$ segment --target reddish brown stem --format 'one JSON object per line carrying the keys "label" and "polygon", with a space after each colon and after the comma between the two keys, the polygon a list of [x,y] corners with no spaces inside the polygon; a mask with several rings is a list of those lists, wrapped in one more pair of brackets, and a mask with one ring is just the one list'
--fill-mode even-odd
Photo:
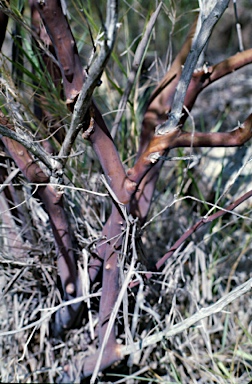
{"label": "reddish brown stem", "polygon": [[[39,92],[39,86],[35,95],[34,106],[35,113],[37,117],[40,121],[46,125],[50,126],[50,133],[54,133],[54,136],[59,143],[63,142],[65,134],[64,129],[62,129],[62,124],[55,120],[49,111],[50,107],[47,100],[45,96]],[[36,41],[33,37],[33,46],[35,51],[40,53],[39,58],[41,58],[40,62],[42,69],[46,68],[47,71],[50,75],[55,87],[59,90],[62,100],[64,96],[61,81],[62,78],[60,69],[55,60],[53,61],[52,57],[47,54]],[[50,53],[55,57],[55,51],[50,38],[46,30],[39,13],[32,2],[31,7],[31,21],[33,30],[35,31],[37,35],[47,48]],[[48,152],[53,153],[54,151],[51,145],[50,147],[48,141],[43,141],[43,145],[45,143]]]}
{"label": "reddish brown stem", "polygon": [[54,0],[43,2],[39,2],[35,0],[30,0],[30,5],[37,9],[44,23],[45,27],[54,47],[61,71],[63,82],[66,98],[66,103],[70,105],[75,101],[82,87],[84,76],[83,70],[78,53],[76,44],[66,17],[63,13],[60,1]]}
{"label": "reddish brown stem", "polygon": [[[112,208],[112,213],[107,225],[107,237],[106,244],[103,267],[102,290],[102,294],[100,302],[99,317],[100,322],[99,327],[99,348],[94,355],[87,357],[81,364],[81,372],[83,378],[91,375],[95,368],[101,352],[101,349],[107,329],[108,323],[113,309],[119,293],[119,280],[118,257],[121,252],[122,238],[121,234],[122,230],[122,219],[117,207],[114,205]],[[116,343],[115,325],[114,325],[109,335],[103,351],[101,360],[99,366],[99,370],[103,370],[115,362],[121,359],[120,346]],[[69,367],[66,367],[67,372]]]}
{"label": "reddish brown stem", "polygon": [[133,168],[128,171],[129,178],[138,184],[146,173],[159,159],[163,157],[168,149],[180,147],[214,147],[219,146],[225,147],[242,145],[252,137],[252,113],[245,121],[244,123],[233,130],[233,131],[221,133],[188,133],[183,131],[178,127],[167,133],[160,135],[155,134],[145,152],[140,156],[139,160]]}
{"label": "reddish brown stem", "polygon": [[151,204],[152,198],[159,175],[161,169],[164,161],[160,161],[155,164],[147,173],[141,181],[137,189],[137,191],[133,196],[130,203],[130,211],[133,216],[139,218],[139,224],[142,225],[145,223]]}
{"label": "reddish brown stem", "polygon": [[[118,257],[121,253],[122,237],[121,235],[122,231],[122,221],[121,216],[115,204],[112,209],[111,218],[111,224],[108,233],[107,244],[104,261],[103,268],[102,293],[99,313],[99,317],[101,321],[99,332],[100,344],[102,343],[107,327],[108,322],[111,314],[118,295],[119,287],[119,280]],[[114,328],[110,335],[108,344],[112,346],[116,344],[115,332]]]}
{"label": "reddish brown stem", "polygon": [[248,118],[241,124],[233,130],[228,132],[223,132],[219,133],[217,132],[201,133],[199,132],[191,133],[181,130],[178,136],[174,138],[168,148],[187,147],[234,147],[242,145],[252,138],[252,114],[250,114]]}
{"label": "reddish brown stem", "polygon": [[[151,101],[149,104],[143,120],[143,124],[141,132],[139,153],[146,149],[147,145],[153,137],[155,127],[164,122],[171,107],[175,90],[181,75],[181,67],[188,53],[193,35],[195,26],[193,26],[180,53],[177,56],[168,72],[151,97]],[[239,53],[211,67],[205,68],[194,72],[185,97],[185,104],[188,110],[191,110],[200,92],[210,84],[244,66],[252,62],[252,48],[243,52]],[[153,170],[149,171],[143,178],[139,186],[139,191],[135,196],[131,205],[131,211],[133,215],[139,216],[142,224],[147,216],[149,206],[147,202],[151,202],[157,179],[162,166],[162,162],[156,165]],[[249,139],[249,131],[245,135],[237,132],[235,135],[225,134],[227,135],[218,134],[214,135],[210,134],[207,138],[204,134],[199,133],[195,133],[195,138],[193,146],[215,146],[214,142],[218,146],[223,146],[223,143],[227,142],[227,146],[237,146],[242,144]],[[182,131],[179,139],[174,143],[174,147],[191,146],[191,135]],[[185,110],[180,122],[182,126],[187,118],[187,113]],[[141,175],[147,170],[143,167]],[[131,170],[128,175],[132,178]]]}
{"label": "reddish brown stem", "polygon": [[[246,65],[252,63],[252,49],[249,49],[242,52],[237,53],[236,55],[232,56],[213,66],[205,67],[194,72],[190,83],[186,95],[184,103],[188,110],[191,110],[200,92],[208,86],[219,79],[231,73],[232,73]],[[187,117],[186,111],[184,111],[184,115],[181,120],[181,123],[183,123]]]}
{"label": "reddish brown stem", "polygon": [[146,111],[144,115],[143,121],[141,129],[139,150],[138,151],[138,157],[145,150],[151,139],[154,133],[154,128],[163,122],[167,119],[167,114],[171,107],[173,100],[175,91],[181,76],[182,71],[182,67],[190,50],[196,27],[197,19],[192,26],[181,49],[175,58],[169,70],[153,92],[148,103]]}
{"label": "reddish brown stem", "polygon": [[[74,255],[69,226],[63,204],[63,195],[48,184],[46,187],[38,186],[37,192],[41,199],[49,216],[54,236],[58,250],[58,267],[62,285],[65,300],[81,295],[81,290],[80,283],[77,278],[77,274],[76,263]],[[10,155],[29,182],[35,184],[44,184],[49,183],[49,177],[44,173],[36,162],[32,158],[26,149],[19,143],[7,137],[2,137],[1,139]],[[74,321],[78,311],[80,304],[74,306],[68,306],[61,311],[58,317],[62,326],[66,328],[70,327]],[[10,129],[13,127],[8,122],[7,118],[0,112],[0,123]]]}
{"label": "reddish brown stem", "polygon": [[[99,347],[101,348],[107,328],[108,322],[115,304],[119,291],[118,258],[121,249],[122,239],[122,228],[125,223],[118,206],[118,202],[128,204],[131,196],[135,190],[136,184],[131,182],[127,177],[121,161],[110,134],[97,108],[93,105],[90,110],[90,127],[84,132],[83,137],[91,142],[93,148],[99,160],[111,188],[115,196],[116,200],[113,205],[111,215],[104,228],[102,236],[106,236],[106,240],[101,240],[100,244],[97,248],[100,258],[90,265],[91,278],[94,279],[101,264],[101,260],[104,259],[103,266],[102,293],[100,303],[99,318],[100,322],[99,327]],[[115,323],[110,333],[102,355],[101,363],[99,368],[104,369],[120,358],[119,347],[116,342],[115,329]],[[83,377],[89,376],[94,370],[100,351],[99,348],[95,355],[89,357],[85,360],[82,371]]]}
{"label": "reddish brown stem", "polygon": [[[182,71],[182,67],[190,50],[197,23],[197,19],[192,26],[182,47],[173,62],[169,70],[153,92],[148,103],[146,112],[145,112],[142,124],[140,138],[140,142],[137,160],[147,147],[154,135],[155,127],[164,122],[167,118],[167,114],[171,107],[173,100],[175,91],[181,76]],[[138,217],[140,221],[140,225],[144,223],[148,213],[158,177],[162,166],[162,161],[153,166],[141,181],[137,191],[132,200],[130,210],[133,216]]]}
{"label": "reddish brown stem", "polygon": [[111,223],[111,215],[108,220],[106,222],[103,228],[102,233],[102,239],[97,242],[94,253],[96,254],[92,256],[89,262],[89,277],[92,284],[95,280],[103,264],[104,259],[107,245],[106,242],[107,237],[108,239],[108,233]]}
{"label": "reddish brown stem", "polygon": [[128,203],[132,194],[135,190],[136,184],[131,182],[127,177],[118,153],[112,138],[98,109],[94,104],[91,110],[91,115],[90,126],[83,134],[83,138],[84,138],[90,141],[101,165],[108,182],[112,190],[115,194],[119,202],[126,204]]}

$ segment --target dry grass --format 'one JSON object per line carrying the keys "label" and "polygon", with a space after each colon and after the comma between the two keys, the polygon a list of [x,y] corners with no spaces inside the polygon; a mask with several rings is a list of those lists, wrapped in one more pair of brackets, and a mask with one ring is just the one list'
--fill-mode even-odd
{"label": "dry grass", "polygon": [[[188,383],[246,383],[251,380],[252,350],[252,306],[250,293],[240,290],[240,297],[231,296],[231,302],[216,313],[211,306],[248,280],[251,276],[251,203],[247,201],[239,212],[243,217],[227,215],[202,230],[171,258],[162,272],[154,275],[149,281],[145,280],[142,265],[136,261],[131,277],[139,281],[139,287],[128,291],[118,313],[118,341],[128,346],[132,353],[133,342],[138,351],[129,355],[126,348],[124,360],[100,375],[100,382],[135,383],[141,382]],[[98,305],[101,286],[97,282],[90,291],[85,285],[84,298],[90,293],[91,317],[84,316],[81,328],[70,331],[64,340],[55,340],[50,337],[50,323],[61,301],[57,283],[56,259],[52,235],[45,214],[34,198],[30,197],[27,202],[38,241],[36,245],[22,242],[21,236],[14,237],[12,232],[21,230],[12,223],[1,224],[2,244],[0,260],[2,293],[0,305],[1,374],[2,382],[16,382],[27,383],[54,382],[59,378],[65,363],[82,361],[85,356],[93,353],[97,344]],[[185,164],[178,164],[177,169],[166,173],[165,183],[170,186],[157,199],[150,216],[153,220],[146,228],[144,234],[144,251],[147,257],[159,258],[188,227],[195,222],[204,209],[203,203],[186,199],[176,203],[154,218],[167,204],[178,188],[178,184],[172,181],[175,173],[184,172],[184,185],[196,182],[200,185],[204,180],[185,176]],[[69,214],[76,236],[78,249],[85,248],[85,252],[78,251],[80,272],[85,276],[87,258],[91,241],[99,236],[110,203],[107,195],[97,195],[73,188],[65,192],[70,205]],[[85,189],[96,192],[106,192],[94,167],[93,177],[83,177]],[[166,332],[176,329],[175,325],[189,319],[203,308],[209,308],[206,318],[185,324],[184,329],[167,337]],[[127,259],[122,270],[122,285],[130,265]],[[202,154],[202,161],[195,168],[196,175],[203,174],[201,167],[205,167]],[[224,200],[239,196],[239,191],[232,195],[232,188]],[[245,176],[240,175],[234,184],[241,186]],[[215,194],[219,176],[212,185]],[[225,184],[219,181],[221,193],[225,188]],[[212,163],[213,168],[215,164],[216,158]]]}
{"label": "dry grass", "polygon": [[[206,226],[193,236],[167,263],[163,271],[155,274],[149,280],[145,279],[145,270],[141,262],[139,244],[133,238],[127,238],[137,250],[132,253],[140,259],[132,264],[127,258],[121,262],[121,284],[125,292],[117,314],[118,342],[125,345],[123,360],[99,375],[99,383],[111,382],[132,384],[144,382],[155,383],[218,383],[243,384],[252,382],[252,301],[250,292],[252,263],[251,201],[247,201],[237,211],[241,215],[229,214]],[[92,309],[84,317],[80,328],[69,331],[63,340],[56,340],[51,337],[50,328],[56,310],[63,304],[57,282],[56,253],[47,217],[43,209],[31,194],[31,189],[21,177],[15,174],[15,168],[10,161],[7,165],[14,183],[21,185],[22,201],[29,218],[26,227],[18,225],[14,222],[5,201],[0,193],[1,224],[0,229],[0,285],[2,292],[0,298],[0,381],[11,383],[53,383],[60,379],[64,365],[75,361],[75,369],[87,355],[93,354],[98,344],[97,335],[98,309],[101,286],[99,281],[90,288],[86,276],[87,264],[92,242],[101,236],[102,227],[108,215],[111,203],[104,185],[100,178],[100,170],[90,150],[78,138],[75,149],[84,153],[69,160],[67,187],[65,193],[69,206],[68,214],[75,236],[75,244],[80,272],[83,277],[83,293],[86,303]],[[223,206],[251,187],[251,162],[252,154],[249,144],[243,148],[228,150],[194,150],[194,163],[185,160],[171,161],[165,163],[149,217],[150,221],[144,231],[142,248],[146,257],[157,261],[186,230],[211,208],[206,202],[215,203],[224,194],[219,204]],[[223,130],[233,128],[251,103],[251,67],[232,77],[227,91],[224,85],[215,85],[200,96],[192,115],[195,124],[200,130],[200,121],[205,121],[201,128],[206,130],[219,125],[224,115]],[[22,241],[21,232],[32,228],[34,243]],[[139,286],[128,290],[125,282],[130,277],[139,281]],[[189,151],[174,151],[173,156],[186,156]],[[177,202],[176,197],[193,196],[197,201],[186,198]],[[113,93],[108,92],[111,104],[116,103]],[[128,140],[133,144],[136,140],[132,136]]]}

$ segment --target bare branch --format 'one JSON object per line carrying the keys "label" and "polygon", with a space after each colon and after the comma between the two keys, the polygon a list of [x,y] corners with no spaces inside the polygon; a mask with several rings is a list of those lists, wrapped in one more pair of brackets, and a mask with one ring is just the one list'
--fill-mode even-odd
{"label": "bare branch", "polygon": [[100,52],[90,67],[83,86],[75,105],[72,118],[71,124],[61,148],[59,155],[62,159],[62,163],[65,164],[73,143],[81,129],[85,128],[84,120],[91,102],[91,98],[95,87],[99,84],[100,78],[109,58],[114,46],[118,24],[117,22],[118,18],[118,0],[107,1],[107,14],[104,35],[104,40],[102,43]]}
{"label": "bare branch", "polygon": [[5,125],[0,124],[0,134],[20,143],[21,144],[36,157],[46,165],[49,170],[53,173],[54,173],[55,169],[55,165],[56,163],[54,159],[37,143],[33,141],[33,139],[32,135],[27,132],[23,131],[18,133],[13,130],[8,129]]}
{"label": "bare branch", "polygon": [[181,130],[177,136],[170,142],[169,148],[186,147],[233,147],[242,145],[252,138],[252,114],[250,114],[243,124],[239,124],[236,128],[231,131],[227,132],[210,132],[206,133],[196,132],[193,133],[185,132]]}
{"label": "bare branch", "polygon": [[213,133],[212,132],[206,133],[200,133],[196,132],[192,133],[185,132],[180,129],[173,129],[161,135],[154,135],[154,136],[145,152],[141,155],[134,167],[128,170],[127,174],[132,181],[139,183],[148,170],[165,154],[168,149],[180,147],[217,147],[238,146],[242,145],[252,137],[252,113],[245,121],[233,130],[229,132]]}
{"label": "bare branch", "polygon": [[207,43],[210,37],[214,27],[217,22],[220,18],[227,7],[230,0],[219,0],[216,4],[213,9],[208,16],[203,21],[199,32],[193,43],[191,50],[188,55],[183,69],[179,83],[174,96],[174,100],[172,105],[172,109],[169,115],[169,118],[166,123],[161,124],[156,130],[156,135],[161,135],[166,133],[177,128],[176,128],[181,118],[186,92],[190,82],[194,70],[199,57],[203,49]]}
{"label": "bare branch", "polygon": [[[231,73],[248,64],[252,63],[252,48],[247,50],[239,53],[226,59],[221,62],[216,64],[213,66],[205,66],[202,68],[195,71],[192,76],[186,95],[184,102],[185,105],[188,110],[191,110],[197,98],[201,91],[214,82],[223,77]],[[185,121],[187,117],[187,113],[184,108],[182,119],[181,117],[180,123],[181,125]]]}

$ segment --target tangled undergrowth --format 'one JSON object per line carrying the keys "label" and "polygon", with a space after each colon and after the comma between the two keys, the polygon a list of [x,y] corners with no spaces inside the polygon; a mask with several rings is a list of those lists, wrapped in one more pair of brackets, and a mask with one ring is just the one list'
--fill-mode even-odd
{"label": "tangled undergrowth", "polygon": [[[251,188],[251,174],[252,152],[250,142],[245,147],[230,149],[178,149],[171,151],[163,169],[147,222],[144,226],[142,240],[129,233],[127,241],[136,247],[134,255],[139,259],[133,272],[131,260],[119,260],[121,285],[127,292],[117,314],[117,342],[125,345],[125,355],[122,361],[113,365],[98,376],[99,382],[128,383],[231,383],[249,383],[252,379],[252,324],[251,273],[252,261],[251,200],[247,200],[235,212],[227,214],[206,225],[188,239],[167,262],[162,272],[152,272],[151,278],[147,278],[146,265],[153,265],[175,242],[184,232],[202,217],[214,212],[214,204],[226,206]],[[106,184],[101,177],[100,169],[92,152],[81,139],[77,139],[76,150],[81,155],[70,159],[67,170],[69,178],[65,187],[65,197],[68,202],[68,216],[75,236],[74,245],[78,260],[77,264],[83,283],[83,295],[85,299],[85,313],[77,329],[70,330],[63,340],[53,337],[51,328],[56,311],[67,304],[62,302],[56,264],[57,253],[47,215],[39,202],[34,196],[34,186],[27,183],[10,158],[6,163],[11,181],[20,193],[20,205],[26,218],[26,227],[15,221],[5,200],[0,193],[1,226],[0,231],[0,284],[2,292],[0,299],[0,368],[1,382],[26,383],[56,382],[60,380],[65,366],[74,361],[76,370],[86,356],[93,354],[98,346],[97,327],[101,285],[99,281],[90,288],[88,281],[87,264],[94,244],[101,236],[111,203]],[[237,125],[237,108],[241,113],[251,105],[251,80],[252,68],[248,67],[230,76],[228,90],[224,88],[226,79],[206,90],[201,96],[187,122],[204,130],[226,130]],[[130,273],[137,282],[137,286],[124,286]],[[20,231],[29,231],[30,241],[23,241]],[[106,90],[107,77],[102,87],[97,91],[99,98]],[[125,154],[125,163],[132,161],[129,154]],[[124,139],[134,143],[133,134]]]}
{"label": "tangled undergrowth", "polygon": [[[252,361],[252,310],[251,293],[247,292],[228,305],[220,312],[212,314],[168,338],[155,342],[155,335],[192,316],[202,308],[206,308],[227,295],[250,278],[252,265],[251,248],[251,204],[248,200],[239,210],[238,214],[227,214],[197,233],[170,259],[162,272],[154,274],[151,279],[145,280],[141,257],[135,273],[140,282],[139,291],[133,288],[129,290],[128,305],[123,305],[119,312],[118,341],[127,345],[139,342],[140,350],[109,369],[100,376],[100,382],[133,383],[147,382],[182,383],[192,382],[203,383],[243,383],[251,381]],[[26,202],[37,241],[36,246],[22,242],[18,228],[10,217],[10,226],[1,225],[1,285],[2,289],[1,304],[1,377],[3,382],[18,382],[25,383],[54,382],[61,374],[64,366],[74,359],[81,359],[95,351],[92,341],[97,338],[98,306],[101,286],[98,282],[90,291],[86,282],[83,294],[87,298],[86,305],[90,310],[81,323],[79,328],[69,331],[64,341],[51,338],[50,323],[61,302],[61,298],[57,283],[57,271],[53,238],[48,225],[46,214],[36,200],[28,195]],[[144,258],[155,259],[173,244],[177,238],[205,212],[204,201],[209,202],[212,197],[225,189],[225,184],[234,178],[233,186],[229,191],[226,200],[239,196],[245,180],[249,181],[251,169],[251,149],[247,145],[245,148],[225,150],[225,155],[220,149],[197,153],[197,162],[189,169],[185,168],[184,161],[167,162],[165,169],[166,177],[160,183],[160,190],[155,197],[155,204],[150,214],[148,226],[152,234],[141,246]],[[87,282],[87,264],[92,242],[101,235],[101,225],[106,215],[106,208],[109,203],[106,191],[98,173],[90,168],[92,177],[83,177],[83,184],[88,193],[70,185],[65,192],[70,205],[69,215],[78,243],[78,249],[83,248],[83,253],[79,253],[78,264],[83,280]],[[183,177],[184,196],[190,196],[191,188],[208,194],[203,202],[200,195],[198,201],[186,198],[169,207],[170,196],[174,196],[178,187],[177,179]],[[221,160],[223,169],[215,180],[204,170],[213,171]],[[144,349],[140,345],[149,336],[154,336],[153,343]],[[238,163],[236,172],[229,174],[230,164],[235,158]],[[1,199],[1,210],[6,215],[11,215]],[[25,182],[19,174],[16,180],[26,190]],[[242,164],[246,164],[240,175],[234,179]],[[211,189],[204,190],[206,185],[211,185]],[[127,274],[127,268],[122,274]]]}

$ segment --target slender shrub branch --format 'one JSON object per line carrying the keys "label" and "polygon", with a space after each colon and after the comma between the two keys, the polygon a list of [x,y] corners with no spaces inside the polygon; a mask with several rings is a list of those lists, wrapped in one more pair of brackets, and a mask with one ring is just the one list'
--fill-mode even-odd
{"label": "slender shrub branch", "polygon": [[[104,40],[101,44],[101,49],[99,54],[90,67],[81,91],[74,107],[71,124],[61,148],[59,155],[62,159],[62,163],[65,164],[67,157],[70,153],[71,148],[74,141],[81,129],[85,129],[84,121],[91,102],[91,98],[95,87],[99,84],[102,73],[107,63],[114,46],[118,24],[118,4],[117,0],[107,2],[107,12],[104,36]],[[87,121],[86,130],[89,125]]]}

